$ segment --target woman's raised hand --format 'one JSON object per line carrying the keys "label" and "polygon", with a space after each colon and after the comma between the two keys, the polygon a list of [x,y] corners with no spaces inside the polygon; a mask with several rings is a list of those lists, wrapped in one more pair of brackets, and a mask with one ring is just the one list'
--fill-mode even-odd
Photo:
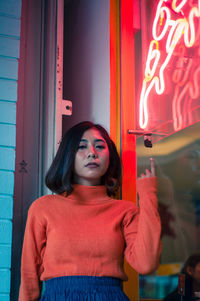
{"label": "woman's raised hand", "polygon": [[152,158],[150,158],[150,170],[148,169],[145,170],[145,173],[142,173],[139,178],[142,179],[140,178],[144,178],[155,177],[156,176],[155,167],[155,160]]}

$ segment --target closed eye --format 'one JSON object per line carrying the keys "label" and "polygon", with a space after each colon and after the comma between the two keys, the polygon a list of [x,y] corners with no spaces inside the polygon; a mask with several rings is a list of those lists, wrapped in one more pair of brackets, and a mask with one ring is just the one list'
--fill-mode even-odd
{"label": "closed eye", "polygon": [[96,145],[96,148],[99,149],[105,149],[105,145]]}
{"label": "closed eye", "polygon": [[78,149],[86,149],[87,147],[87,145],[79,145]]}

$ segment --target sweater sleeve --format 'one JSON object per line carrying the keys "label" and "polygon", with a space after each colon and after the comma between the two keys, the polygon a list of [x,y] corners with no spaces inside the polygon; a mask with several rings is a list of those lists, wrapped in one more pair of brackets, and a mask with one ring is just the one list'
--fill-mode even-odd
{"label": "sweater sleeve", "polygon": [[45,250],[46,240],[46,236],[45,225],[43,225],[39,217],[39,212],[37,212],[36,208],[32,205],[29,210],[28,215],[24,237],[21,262],[21,281],[19,295],[19,301],[37,301],[40,299],[41,291],[41,285],[40,276],[43,270],[42,262],[42,258]]}
{"label": "sweater sleeve", "polygon": [[157,190],[157,177],[147,178],[139,179],[137,183],[137,190],[139,194],[139,206],[138,213],[135,214],[135,211],[129,211],[126,216],[124,220],[124,233],[126,242],[125,257],[129,263],[138,273],[143,274],[148,274],[154,271],[157,267],[159,263],[160,256],[161,250],[161,243],[160,239],[161,233],[161,226],[159,214],[157,208],[157,198],[156,194]]}

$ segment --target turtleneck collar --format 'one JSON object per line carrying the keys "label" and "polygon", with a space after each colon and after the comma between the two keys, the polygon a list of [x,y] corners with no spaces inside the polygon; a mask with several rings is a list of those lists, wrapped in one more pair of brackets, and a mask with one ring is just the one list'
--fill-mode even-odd
{"label": "turtleneck collar", "polygon": [[89,186],[77,184],[74,184],[73,186],[74,190],[73,191],[67,198],[70,200],[77,201],[75,202],[82,203],[96,203],[108,201],[110,199],[108,195],[107,196],[106,188],[103,184],[103,186]]}

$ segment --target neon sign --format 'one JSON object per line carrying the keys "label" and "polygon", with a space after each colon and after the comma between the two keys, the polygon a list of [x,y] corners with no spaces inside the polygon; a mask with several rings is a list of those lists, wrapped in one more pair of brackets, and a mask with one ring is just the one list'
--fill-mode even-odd
{"label": "neon sign", "polygon": [[[176,65],[173,69],[171,80],[175,86],[172,103],[172,114],[174,131],[181,129],[184,124],[183,112],[191,108],[191,99],[195,99],[199,97],[200,75],[200,71],[199,62],[195,65],[190,58],[186,56],[187,49],[195,48],[196,55],[200,57],[200,49],[199,45],[200,35],[200,0],[184,0],[180,1],[174,0],[159,0],[158,3],[152,29],[152,39],[149,46],[141,92],[139,106],[139,124],[140,128],[145,129],[149,127],[149,113],[148,108],[149,104],[150,92],[155,91],[157,95],[163,94],[166,88],[166,80],[165,76],[166,68],[174,56],[177,55]],[[193,75],[192,79],[188,76],[190,70]],[[188,94],[188,97],[183,105],[183,100]],[[164,43],[164,51],[161,50]]]}

